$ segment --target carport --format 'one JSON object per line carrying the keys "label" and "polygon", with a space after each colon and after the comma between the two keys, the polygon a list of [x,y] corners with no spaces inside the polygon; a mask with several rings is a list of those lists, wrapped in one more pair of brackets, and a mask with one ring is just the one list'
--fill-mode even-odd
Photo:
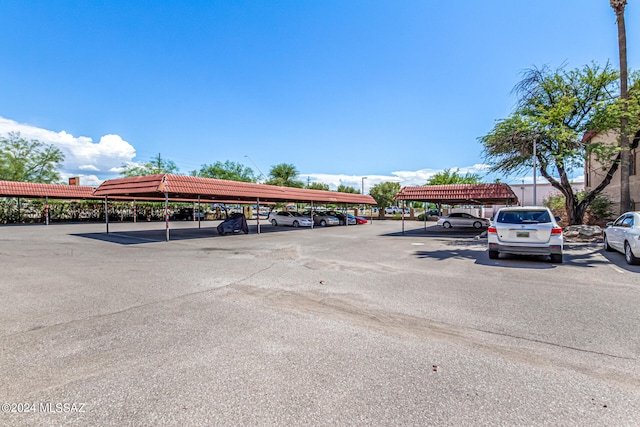
{"label": "carport", "polygon": [[[404,187],[395,195],[394,199],[402,201],[420,201],[426,203],[434,203],[440,207],[442,204],[451,205],[469,204],[480,205],[498,204],[511,205],[518,203],[518,198],[509,185],[502,183],[493,183],[489,184],[468,184],[434,185],[414,186]],[[404,209],[402,215],[402,229],[404,234]],[[425,216],[425,229],[426,227],[426,214]]]}
{"label": "carport", "polygon": [[80,186],[56,184],[48,184],[24,182],[4,181],[0,181],[0,197],[14,197],[18,199],[18,213],[20,210],[20,198],[31,199],[45,199],[45,224],[49,226],[49,199],[78,200],[80,199],[87,200],[97,199],[94,195],[94,188],[89,186]]}
{"label": "carport", "polygon": [[[260,234],[260,203],[271,202],[309,202],[313,211],[313,203],[326,204],[352,204],[375,205],[375,201],[371,196],[358,194],[294,188],[216,179],[170,174],[152,175],[108,180],[101,184],[92,194],[96,197],[104,197],[105,203],[108,207],[109,198],[126,198],[144,200],[163,198],[165,202],[165,218],[166,242],[170,237],[170,222],[168,210],[169,201],[177,199],[223,203],[233,201],[240,203],[255,203],[257,207],[257,229]],[[108,214],[105,219],[107,233],[109,233]]]}

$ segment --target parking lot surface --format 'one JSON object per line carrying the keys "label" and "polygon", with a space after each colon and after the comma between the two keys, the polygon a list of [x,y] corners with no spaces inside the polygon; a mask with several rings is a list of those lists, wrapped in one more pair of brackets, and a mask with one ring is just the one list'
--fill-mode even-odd
{"label": "parking lot surface", "polygon": [[528,257],[487,258],[486,241],[473,230],[442,230],[431,223],[409,222],[382,221],[356,226],[301,229],[263,225],[259,236],[253,222],[248,235],[217,236],[215,221],[171,223],[171,242],[164,242],[164,223],[111,224],[108,236],[104,224],[55,224],[48,226],[0,226],[0,385],[0,425],[23,426],[46,425],[186,425],[637,425],[640,412],[640,267],[626,265],[621,254],[603,252],[599,246],[567,243],[563,265]]}

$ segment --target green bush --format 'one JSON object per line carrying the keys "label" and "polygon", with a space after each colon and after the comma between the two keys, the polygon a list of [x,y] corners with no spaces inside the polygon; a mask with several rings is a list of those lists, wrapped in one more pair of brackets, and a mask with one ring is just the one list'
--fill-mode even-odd
{"label": "green bush", "polygon": [[[594,220],[598,220],[610,218],[613,214],[611,207],[612,204],[609,198],[605,194],[599,194],[592,200],[587,209],[587,213],[590,218]],[[544,200],[543,204],[551,209],[554,214],[561,212],[565,212],[565,196],[560,194],[555,195],[551,195]],[[582,201],[586,192],[582,191],[577,193],[578,201]]]}

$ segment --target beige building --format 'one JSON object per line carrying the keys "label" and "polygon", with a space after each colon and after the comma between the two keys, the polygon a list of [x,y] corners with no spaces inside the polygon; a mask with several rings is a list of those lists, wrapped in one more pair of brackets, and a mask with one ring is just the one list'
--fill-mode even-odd
{"label": "beige building", "polygon": [[[584,178],[585,190],[589,191],[598,186],[605,178],[611,165],[604,165],[597,161],[593,154],[586,158],[584,170],[585,174]],[[639,159],[638,154],[639,149],[636,148],[631,151],[629,171],[630,177],[630,194],[633,210],[640,210],[640,178],[638,164]],[[620,170],[618,169],[613,176],[609,184],[602,192],[612,203],[612,211],[617,214],[620,210]],[[618,145],[617,134],[613,132],[601,133],[586,136],[583,142],[601,142],[614,145]],[[636,135],[636,142],[640,135],[640,131]]]}

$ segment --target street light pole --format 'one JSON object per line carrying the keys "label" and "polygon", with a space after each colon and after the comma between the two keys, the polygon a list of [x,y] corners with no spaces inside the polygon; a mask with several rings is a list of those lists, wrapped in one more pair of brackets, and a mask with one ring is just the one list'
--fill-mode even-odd
{"label": "street light pole", "polygon": [[533,203],[534,201],[533,206],[537,206],[537,195],[536,191],[537,179],[537,163],[536,165],[537,155],[536,151],[537,149],[537,136],[534,140],[533,147]]}
{"label": "street light pole", "polygon": [[244,155],[244,157],[248,158],[251,162],[265,179],[267,178],[267,177],[257,165],[248,155]]}

